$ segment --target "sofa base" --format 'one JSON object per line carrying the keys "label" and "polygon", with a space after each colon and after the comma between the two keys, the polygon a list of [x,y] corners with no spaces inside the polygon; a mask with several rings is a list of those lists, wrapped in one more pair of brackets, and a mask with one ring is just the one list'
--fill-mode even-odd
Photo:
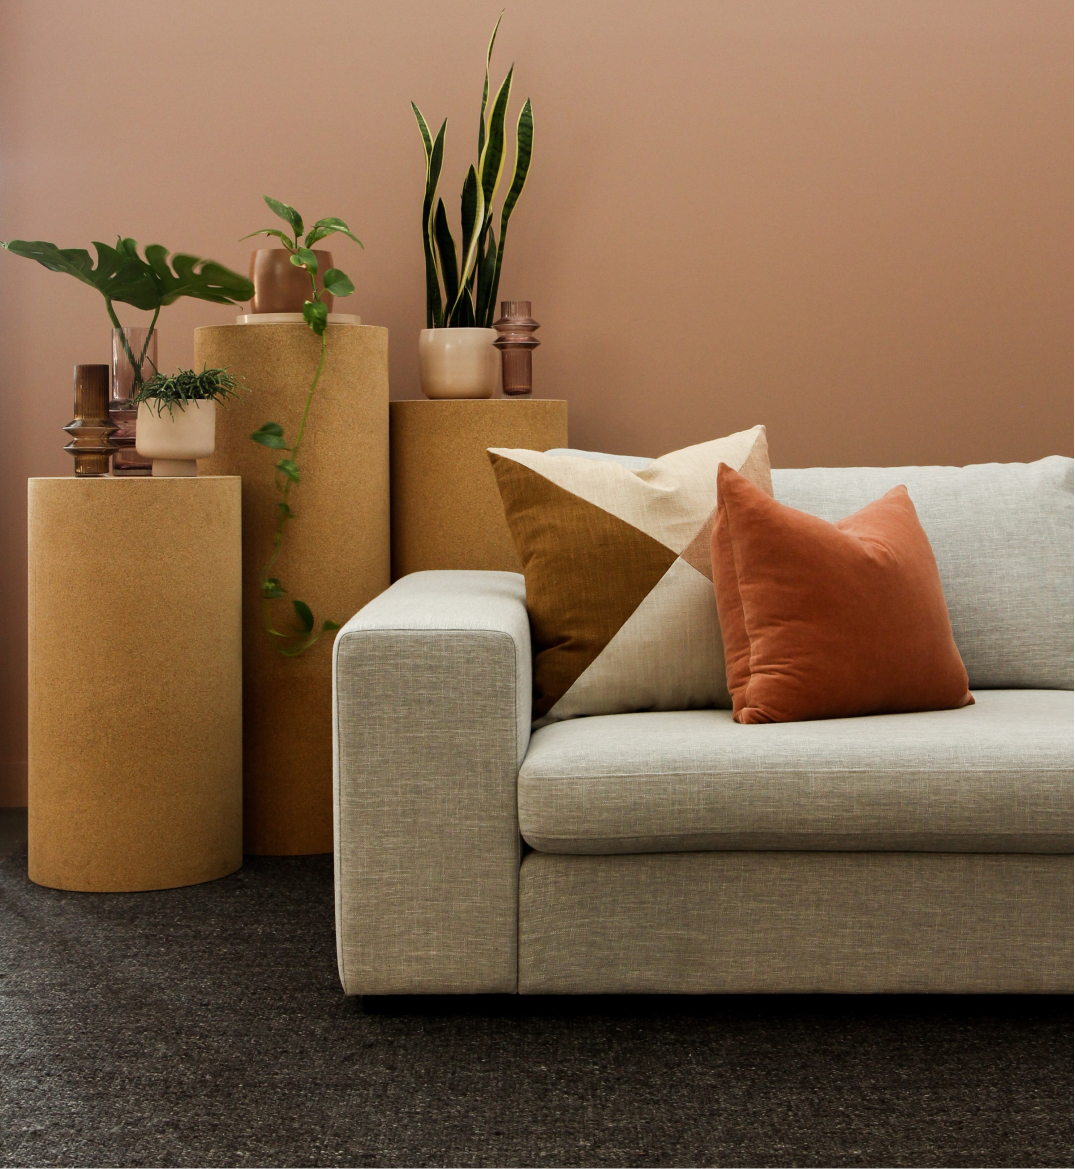
{"label": "sofa base", "polygon": [[519,992],[524,993],[1016,993],[1072,992],[1073,856],[1008,854],[735,852],[585,856],[529,853],[522,864],[519,893]]}

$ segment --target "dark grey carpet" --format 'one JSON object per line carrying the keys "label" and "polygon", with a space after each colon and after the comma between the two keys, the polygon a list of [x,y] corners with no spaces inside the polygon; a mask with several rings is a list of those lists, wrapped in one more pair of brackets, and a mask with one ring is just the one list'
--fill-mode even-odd
{"label": "dark grey carpet", "polygon": [[86,895],[44,890],[28,883],[23,849],[0,863],[0,1157],[5,1165],[702,1165],[1071,1165],[1072,1156],[1071,999],[683,999],[408,1001],[357,1002],[343,997],[336,976],[330,858],[251,859],[240,873],[210,885],[142,895]]}

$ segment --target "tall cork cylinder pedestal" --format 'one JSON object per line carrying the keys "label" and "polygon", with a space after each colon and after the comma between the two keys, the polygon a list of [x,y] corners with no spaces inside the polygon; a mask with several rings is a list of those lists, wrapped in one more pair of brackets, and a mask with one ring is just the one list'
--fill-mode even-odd
{"label": "tall cork cylinder pedestal", "polygon": [[487,453],[489,446],[543,450],[568,446],[568,416],[566,400],[506,399],[407,400],[391,402],[392,502],[392,579],[429,568],[523,571],[505,519],[501,499]]}
{"label": "tall cork cylinder pedestal", "polygon": [[242,862],[242,773],[240,481],[236,478],[138,478],[30,479],[28,487],[29,747],[28,825],[30,878],[38,884],[66,890],[116,892],[169,888],[217,879],[238,869]]}
{"label": "tall cork cylinder pedestal", "polygon": [[[223,367],[242,379],[248,391],[218,410],[216,454],[199,465],[211,473],[241,475],[243,483],[244,842],[247,853],[287,855],[329,852],[333,849],[331,672],[332,634],[327,634],[299,658],[284,658],[274,649],[263,623],[258,574],[269,557],[280,495],[275,486],[273,466],[282,453],[254,444],[248,436],[266,422],[279,422],[289,443],[293,442],[320,353],[320,342],[304,323],[208,326],[195,330],[195,367]],[[342,624],[390,583],[388,399],[388,335],[384,328],[344,324],[328,326],[326,363],[313,399],[299,458],[301,483],[292,490],[290,505],[295,517],[288,526],[284,550],[273,571],[288,594],[272,606],[277,629],[288,629],[296,622],[289,601],[302,600],[312,608],[318,627],[325,618]]]}

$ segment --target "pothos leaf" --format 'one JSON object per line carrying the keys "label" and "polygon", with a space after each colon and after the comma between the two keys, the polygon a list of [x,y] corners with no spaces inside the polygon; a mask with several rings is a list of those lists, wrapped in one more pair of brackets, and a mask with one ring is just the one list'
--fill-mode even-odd
{"label": "pothos leaf", "polygon": [[283,429],[278,423],[270,422],[263,425],[249,436],[253,441],[271,449],[282,450],[290,449],[285,442]]}
{"label": "pothos leaf", "polygon": [[346,297],[354,293],[354,286],[351,280],[340,269],[330,268],[324,273],[323,284],[325,291],[337,297]]}
{"label": "pothos leaf", "polygon": [[313,629],[314,623],[314,617],[312,611],[306,603],[298,600],[293,600],[292,605],[295,612],[299,619],[303,631],[308,633]]}
{"label": "pothos leaf", "polygon": [[296,463],[290,459],[282,459],[275,464],[276,469],[282,473],[293,482],[298,483],[300,479],[299,469]]}
{"label": "pothos leaf", "polygon": [[319,301],[305,301],[303,309],[303,316],[306,323],[317,336],[323,336],[327,323],[328,310],[325,304]]}
{"label": "pothos leaf", "polygon": [[271,600],[284,597],[286,593],[276,578],[269,578],[261,582],[261,591],[263,599]]}
{"label": "pothos leaf", "polygon": [[288,250],[293,250],[296,246],[295,242],[291,238],[281,231],[272,228],[268,229],[259,229],[258,231],[252,232],[240,238],[239,242],[253,237],[259,235],[270,235],[279,238]]}
{"label": "pothos leaf", "polygon": [[290,206],[264,194],[263,199],[267,205],[275,214],[289,223],[293,230],[296,242],[303,231],[303,221],[298,212]]}
{"label": "pothos leaf", "polygon": [[294,265],[300,267],[305,267],[312,275],[316,275],[318,270],[318,263],[316,255],[311,249],[304,247],[299,247],[291,257],[290,262]]}

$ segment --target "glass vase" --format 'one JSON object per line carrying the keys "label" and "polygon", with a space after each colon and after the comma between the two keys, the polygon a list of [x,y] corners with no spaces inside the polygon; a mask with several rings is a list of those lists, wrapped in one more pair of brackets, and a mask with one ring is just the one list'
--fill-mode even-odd
{"label": "glass vase", "polygon": [[155,329],[150,337],[148,329],[141,327],[113,329],[111,389],[109,412],[112,422],[119,428],[111,438],[117,449],[112,458],[112,470],[114,476],[149,476],[152,471],[152,460],[138,455],[135,448],[137,415],[137,406],[130,401],[144,382],[156,373],[158,333]]}

